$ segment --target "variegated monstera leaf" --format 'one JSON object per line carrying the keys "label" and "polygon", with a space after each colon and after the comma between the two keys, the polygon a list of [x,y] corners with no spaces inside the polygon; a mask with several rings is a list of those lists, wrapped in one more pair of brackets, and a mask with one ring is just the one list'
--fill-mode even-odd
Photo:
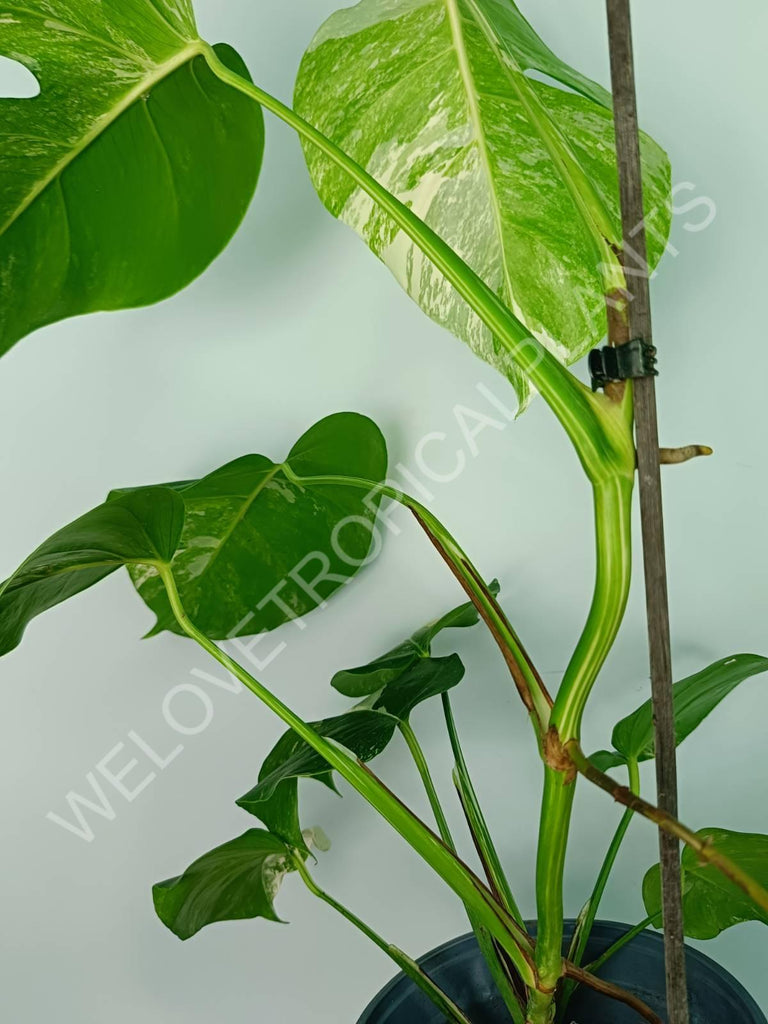
{"label": "variegated monstera leaf", "polygon": [[[617,272],[615,249],[621,238],[610,94],[559,60],[532,29],[512,0],[364,0],[331,16],[317,33],[300,66],[295,95],[295,109],[344,149],[433,228],[490,284],[537,338],[566,363],[573,362],[599,341],[606,331],[605,294]],[[341,172],[310,145],[305,152],[314,185],[328,210],[355,229],[424,311],[511,379],[524,407],[531,390],[492,336],[416,246]],[[670,168],[664,152],[647,135],[642,139],[651,265],[657,264],[670,228]]]}

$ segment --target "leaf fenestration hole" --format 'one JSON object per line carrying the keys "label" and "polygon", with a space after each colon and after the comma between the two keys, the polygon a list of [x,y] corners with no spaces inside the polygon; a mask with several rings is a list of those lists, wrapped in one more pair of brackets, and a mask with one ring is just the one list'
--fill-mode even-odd
{"label": "leaf fenestration hole", "polygon": [[33,73],[19,61],[6,56],[0,55],[0,98],[30,99],[39,95],[41,90],[39,82]]}

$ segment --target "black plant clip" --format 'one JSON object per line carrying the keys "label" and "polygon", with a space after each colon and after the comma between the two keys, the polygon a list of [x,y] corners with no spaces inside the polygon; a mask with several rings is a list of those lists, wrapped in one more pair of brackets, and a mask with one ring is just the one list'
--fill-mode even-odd
{"label": "black plant clip", "polygon": [[649,343],[637,338],[616,347],[608,346],[598,349],[593,349],[589,354],[589,367],[593,392],[605,387],[608,383],[643,377],[657,376],[656,361],[657,349]]}

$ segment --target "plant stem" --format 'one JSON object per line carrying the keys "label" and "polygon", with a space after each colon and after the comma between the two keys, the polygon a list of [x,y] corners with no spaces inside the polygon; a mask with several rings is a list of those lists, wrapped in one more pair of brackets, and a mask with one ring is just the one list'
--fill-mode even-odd
{"label": "plant stem", "polygon": [[436,546],[456,577],[479,611],[500,647],[523,700],[530,712],[540,742],[547,731],[552,702],[521,643],[498,603],[472,562],[452,535],[430,511],[410,495],[383,482],[376,482],[361,478],[336,475],[301,477],[295,474],[289,465],[283,465],[283,472],[293,482],[299,485],[347,486],[365,490],[370,497],[380,494],[401,504],[410,510]]}
{"label": "plant stem", "polygon": [[478,611],[500,649],[523,703],[528,711],[540,748],[546,735],[553,702],[540,676],[498,602],[467,557],[432,513],[414,503],[409,503],[413,515]]}
{"label": "plant stem", "polygon": [[637,925],[630,929],[623,935],[602,954],[595,960],[588,965],[585,970],[593,974],[599,970],[602,966],[625,946],[648,928],[653,925],[660,923],[660,915],[656,914],[648,917]]}
{"label": "plant stem", "polygon": [[535,984],[536,977],[532,962],[531,940],[495,900],[489,890],[451,850],[364,765],[341,748],[318,734],[302,719],[195,626],[185,612],[170,567],[160,563],[158,570],[167,593],[174,616],[184,632],[239,680],[350,784],[360,795],[364,797],[436,872],[474,913],[509,956],[526,984]]}
{"label": "plant stem", "polygon": [[[470,924],[495,982],[512,1016],[514,1024],[523,1024],[523,1011],[519,995],[510,977],[502,954],[485,927],[468,904],[466,908]],[[399,727],[413,758],[422,781],[439,830],[443,840],[450,849],[455,852],[455,844],[448,825],[422,748],[410,724],[406,721],[400,721]],[[520,918],[512,915],[523,930],[525,926]],[[494,896],[499,898],[495,891]]]}
{"label": "plant stem", "polygon": [[468,819],[469,825],[492,890],[519,924],[524,928],[524,922],[505,874],[473,785],[465,759],[456,727],[449,695],[444,692],[442,699],[444,714],[455,762],[455,773],[461,799]]}
{"label": "plant stem", "polygon": [[632,475],[613,478],[594,489],[594,511],[596,534],[596,580],[593,600],[586,625],[564,677],[553,708],[551,723],[562,742],[579,737],[584,711],[593,686],[617,636],[626,608],[631,578],[631,502],[634,479]]}
{"label": "plant stem", "polygon": [[420,967],[420,966],[397,947],[389,943],[345,906],[336,900],[318,886],[307,869],[304,859],[295,853],[293,859],[296,869],[309,891],[341,915],[380,949],[414,982],[453,1024],[471,1024],[468,1018],[446,993],[442,991]]}
{"label": "plant stem", "polygon": [[[635,812],[630,809],[626,809],[611,842],[600,870],[593,892],[578,917],[568,957],[577,967],[581,965],[606,887],[620,850]],[[562,1021],[569,1001],[576,986],[573,981],[565,981],[558,1002],[558,1020]],[[640,790],[639,767],[636,760],[631,760],[628,764],[630,790],[639,796]]]}
{"label": "plant stem", "polygon": [[[552,711],[551,724],[544,752],[546,766],[537,858],[537,885],[538,931],[536,959],[541,985],[554,993],[562,973],[563,920],[564,916],[563,887],[569,828],[575,790],[573,766],[562,755],[560,735],[578,736],[586,702],[618,632],[625,610],[631,575],[631,508],[632,478],[615,476],[594,489],[596,537],[596,579],[594,597],[586,625],[564,677]],[[541,1006],[530,1008],[546,1021]]]}
{"label": "plant stem", "polygon": [[436,790],[424,752],[409,722],[401,719],[398,724],[399,729],[408,747],[423,783],[441,837],[446,845],[455,851],[455,845],[441,804]]}
{"label": "plant stem", "polygon": [[214,74],[232,87],[247,95],[281,119],[346,173],[397,225],[410,238],[452,285],[509,353],[548,403],[570,437],[587,472],[596,478],[605,474],[606,462],[614,458],[612,441],[618,442],[619,459],[624,448],[622,436],[615,436],[604,396],[596,396],[560,363],[527,329],[504,304],[496,294],[436,233],[333,142],[283,103],[256,85],[227,68],[209,46],[205,48],[205,58]]}
{"label": "plant stem", "polygon": [[564,898],[563,891],[564,871],[569,829],[575,791],[574,781],[564,772],[546,764],[544,790],[541,810],[536,877],[536,894],[538,918],[536,952],[536,964],[541,986],[553,995],[562,975],[562,951],[564,927]]}

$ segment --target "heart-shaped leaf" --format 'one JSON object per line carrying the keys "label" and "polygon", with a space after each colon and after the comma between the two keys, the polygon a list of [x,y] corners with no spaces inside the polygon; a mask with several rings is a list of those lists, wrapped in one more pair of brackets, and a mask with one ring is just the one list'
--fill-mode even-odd
{"label": "heart-shaped leaf", "polygon": [[[445,658],[421,660],[376,696],[367,700],[364,705],[338,716],[311,725],[319,734],[333,740],[349,750],[363,762],[368,762],[380,754],[390,742],[399,721],[407,720],[413,709],[421,703],[456,686],[464,676],[464,668],[457,654]],[[294,733],[288,730],[280,739],[263,763],[258,784],[237,801],[238,805],[253,814],[273,832],[292,845],[301,848],[302,834],[298,809],[298,778],[314,778],[333,788],[333,776],[323,758]]]}
{"label": "heart-shaped leaf", "polygon": [[[302,436],[281,464],[261,455],[245,455],[197,481],[175,484],[186,509],[185,526],[172,569],[185,608],[197,627],[214,639],[256,634],[308,614],[353,577],[370,554],[379,496],[354,487],[300,482],[296,479],[330,475],[356,477],[378,482],[387,476],[386,444],[377,426],[365,416],[343,412],[323,419]],[[151,567],[131,570],[138,592],[158,617],[153,633],[165,630],[180,632],[159,575]]]}
{"label": "heart-shaped leaf", "polygon": [[184,518],[184,505],[180,496],[169,488],[143,488],[101,505],[54,534],[40,546],[0,588],[0,655],[4,655],[18,645],[28,623],[36,616],[88,588],[123,566],[169,564],[180,539]]}
{"label": "heart-shaped leaf", "polygon": [[156,912],[165,925],[182,940],[189,939],[207,925],[218,922],[258,918],[279,922],[274,906],[274,900],[286,874],[294,869],[290,850],[280,839],[261,829],[253,829],[201,856],[182,875],[153,885],[153,897]]}
{"label": "heart-shaped leaf", "polygon": [[[381,481],[386,475],[387,458],[384,438],[370,419],[346,412],[321,420],[298,441],[283,464],[275,464],[263,456],[244,456],[199,481],[115,491],[108,501],[50,537],[0,588],[0,655],[17,646],[31,618],[99,581],[121,566],[126,565],[140,594],[158,616],[156,628],[182,632],[172,614],[158,566],[169,564],[186,610],[197,627],[216,639],[260,632],[311,611],[352,578],[370,554],[380,494],[344,484],[345,476]],[[328,474],[334,482],[323,482]]]}
{"label": "heart-shaped leaf", "polygon": [[[719,704],[730,693],[741,683],[752,676],[768,671],[768,658],[750,654],[741,654],[723,659],[673,685],[676,736],[678,745],[684,741]],[[630,759],[640,762],[652,759],[655,755],[655,745],[652,701],[648,700],[635,711],[617,724],[612,735],[613,751],[600,751],[589,758],[602,770],[624,764]]]}
{"label": "heart-shaped leaf", "polygon": [[[695,852],[686,847],[682,856],[683,880],[683,903],[685,934],[694,939],[710,939],[736,924],[749,921],[760,921],[768,925],[768,914],[714,866],[700,862]],[[711,828],[696,833],[712,848],[727,857],[763,886],[768,886],[768,836]],[[661,889],[659,865],[655,865],[646,875],[643,884],[643,897],[648,915],[655,916],[661,914]]]}
{"label": "heart-shaped leaf", "polygon": [[[75,314],[145,305],[172,295],[201,273],[226,245],[244,215],[256,185],[263,152],[263,120],[260,106],[219,80],[208,68],[189,0],[26,0],[3,5],[0,50],[34,72],[42,89],[36,99],[0,99],[0,355],[34,329]],[[230,47],[218,46],[215,53],[231,69],[248,76],[242,61]]]}
{"label": "heart-shaped leaf", "polygon": [[[331,685],[341,693],[352,698],[358,698],[377,692],[397,679],[420,660],[430,656],[432,642],[446,628],[467,628],[478,624],[479,614],[472,602],[466,602],[421,628],[390,651],[362,666],[338,671],[331,680]],[[495,597],[500,589],[498,580],[493,580],[488,588]]]}
{"label": "heart-shaped leaf", "polygon": [[[511,0],[366,0],[332,15],[318,31],[302,61],[295,90],[295,108],[350,155],[446,240],[546,346],[565,362],[575,361],[596,343],[606,332],[605,294],[617,276],[618,262],[612,247],[622,243],[610,95],[557,58],[539,38]],[[512,380],[524,405],[531,390],[503,349],[432,264],[353,183],[309,144],[304,150],[314,185],[328,210],[355,229],[424,311]],[[655,265],[663,251],[670,224],[670,168],[664,152],[646,135],[642,141],[651,265]],[[542,73],[565,86],[568,91],[532,78],[530,73]]]}

